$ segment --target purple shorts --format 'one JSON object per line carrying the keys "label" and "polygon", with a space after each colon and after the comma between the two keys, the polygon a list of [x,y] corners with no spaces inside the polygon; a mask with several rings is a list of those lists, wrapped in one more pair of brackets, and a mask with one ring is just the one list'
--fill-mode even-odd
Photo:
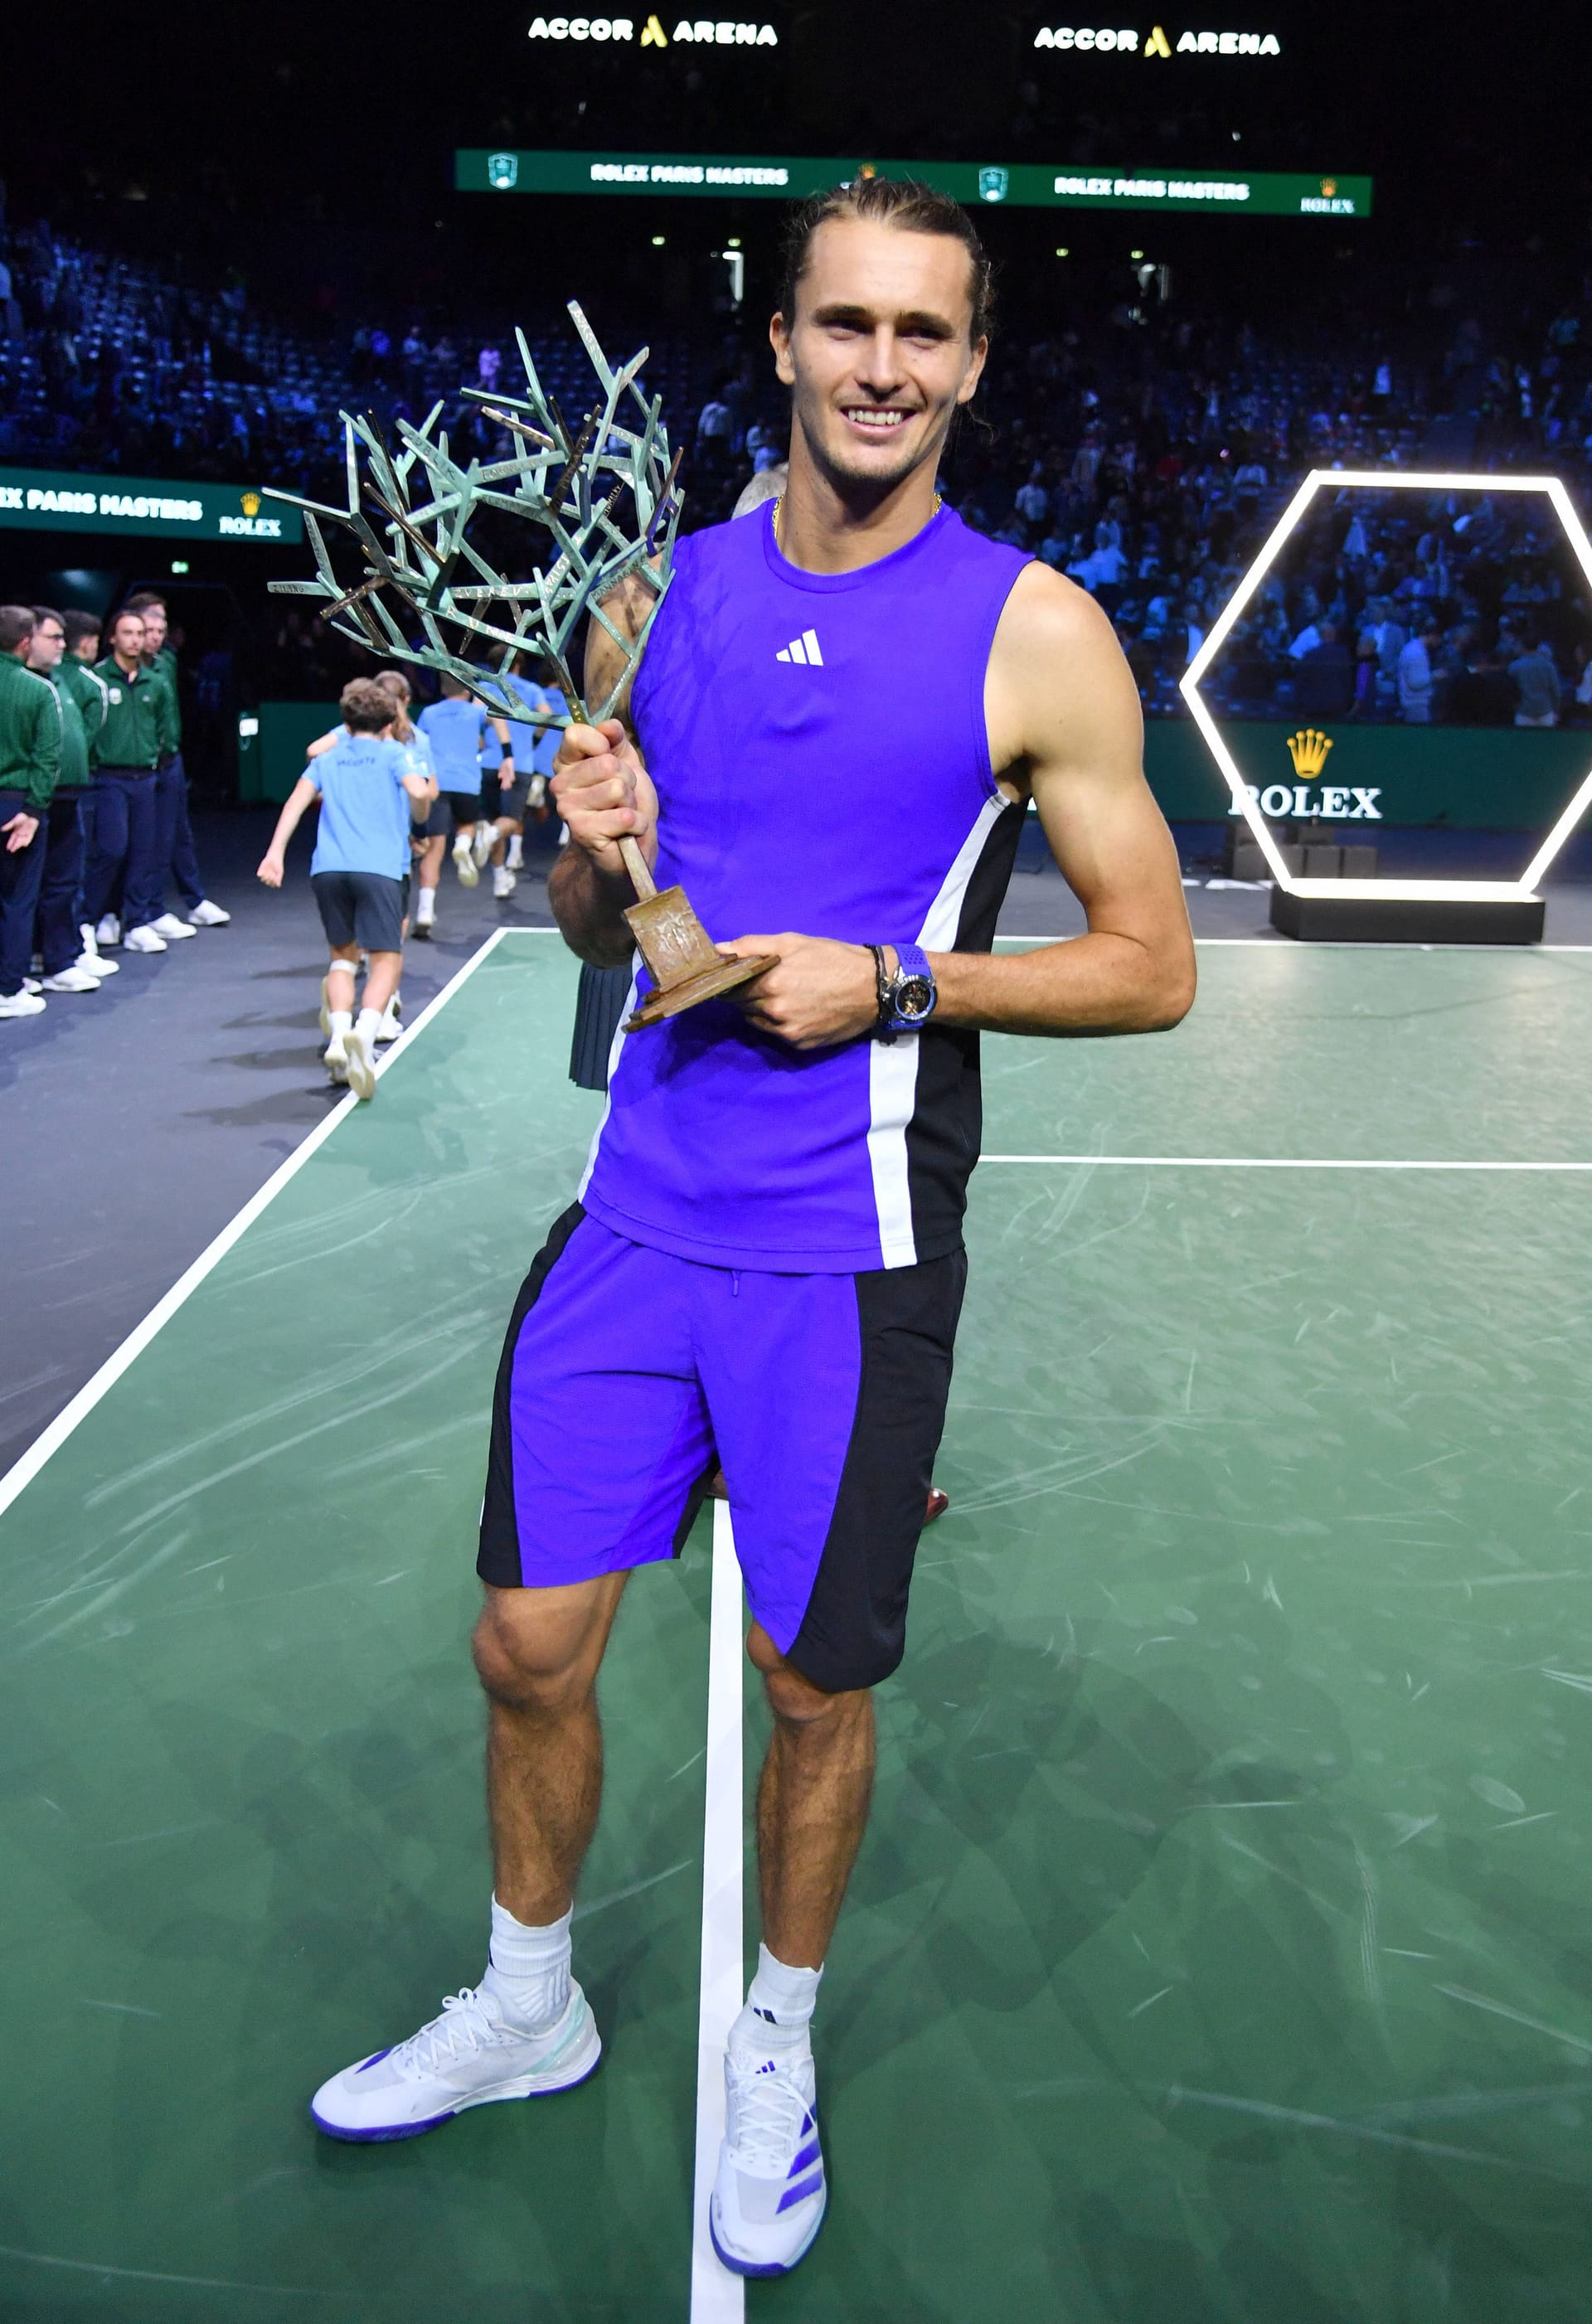
{"label": "purple shorts", "polygon": [[911,1570],[945,1412],[967,1260],[962,1251],[912,1266],[855,1275],[753,1272],[694,1263],[622,1239],[575,1205],[557,1223],[520,1292],[498,1375],[477,1572],[493,1587],[567,1585],[678,1554],[717,1465],[723,1467],[751,1613],[798,1671],[829,1692],[864,1687],[888,1675],[901,1661]]}

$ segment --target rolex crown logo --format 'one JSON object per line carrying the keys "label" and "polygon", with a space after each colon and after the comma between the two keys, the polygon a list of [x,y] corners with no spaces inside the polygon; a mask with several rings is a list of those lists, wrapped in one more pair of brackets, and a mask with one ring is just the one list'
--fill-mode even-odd
{"label": "rolex crown logo", "polygon": [[1316,728],[1300,729],[1289,738],[1286,745],[1297,778],[1307,782],[1321,777],[1328,755],[1334,746],[1332,740]]}

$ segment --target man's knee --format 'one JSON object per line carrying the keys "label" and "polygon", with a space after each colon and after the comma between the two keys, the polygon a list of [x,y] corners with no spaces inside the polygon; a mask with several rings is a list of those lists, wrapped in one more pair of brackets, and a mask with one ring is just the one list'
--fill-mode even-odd
{"label": "man's knee", "polygon": [[489,1588],[472,1639],[473,1659],[483,1687],[492,1701],[511,1708],[557,1716],[583,1701],[594,1686],[619,1592],[602,1583],[552,1590]]}
{"label": "man's knee", "polygon": [[760,1625],[753,1622],[747,1639],[748,1656],[763,1679],[765,1693],[775,1719],[783,1725],[807,1728],[825,1722],[835,1727],[865,1715],[872,1701],[870,1688],[826,1690],[807,1678],[783,1655]]}

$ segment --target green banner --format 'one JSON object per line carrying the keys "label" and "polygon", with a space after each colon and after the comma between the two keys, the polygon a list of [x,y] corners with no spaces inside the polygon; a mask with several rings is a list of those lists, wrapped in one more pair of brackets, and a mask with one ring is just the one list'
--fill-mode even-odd
{"label": "green banner", "polygon": [[294,544],[304,539],[299,511],[264,498],[259,486],[149,480],[106,475],[0,467],[0,527],[177,538],[206,541],[235,540]]}
{"label": "green banner", "polygon": [[968,205],[1193,212],[1215,216],[1259,215],[1362,218],[1371,215],[1373,181],[1367,176],[1086,168],[1060,164],[875,161],[855,158],[461,149],[456,152],[456,190],[535,194],[586,194],[796,198],[863,175],[922,179]]}
{"label": "green banner", "polygon": [[[1592,767],[1592,728],[1528,730],[1339,723],[1314,727],[1304,722],[1223,720],[1222,733],[1263,815],[1272,823],[1320,819],[1371,844],[1381,826],[1522,831],[1544,835]],[[1147,721],[1144,762],[1151,786],[1169,821],[1212,821],[1232,812],[1231,794],[1192,720]]]}

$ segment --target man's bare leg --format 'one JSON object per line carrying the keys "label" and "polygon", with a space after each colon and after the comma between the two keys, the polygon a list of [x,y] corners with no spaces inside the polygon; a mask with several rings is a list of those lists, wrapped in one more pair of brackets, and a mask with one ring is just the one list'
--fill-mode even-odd
{"label": "man's bare leg", "polygon": [[748,1655],[761,1674],[776,1726],[759,1784],[758,1847],[764,1944],[787,1966],[817,1970],[824,1962],[868,1816],[876,1758],[875,1722],[870,1690],[825,1694],[788,1664],[762,1628],[754,1623],[748,1640]]}
{"label": "man's bare leg", "polygon": [[487,1770],[496,1898],[519,1922],[533,1928],[549,1924],[569,1912],[580,1868],[594,1831],[601,1798],[603,1751],[595,1694],[596,1676],[627,1575],[622,1572],[562,1588],[488,1591],[473,1643],[475,1665],[489,1702]]}
{"label": "man's bare leg", "polygon": [[602,1744],[594,1693],[595,1677],[626,1577],[621,1574],[555,1590],[490,1590],[473,1639],[476,1666],[489,1702],[488,1776],[495,1877],[489,1960],[479,1987],[448,1997],[442,2013],[406,2040],[332,2076],[314,2095],[311,2117],[329,2135],[352,2141],[419,2135],[466,2107],[572,2089],[594,2070],[603,2047],[589,2006],[571,1975],[569,1916],[577,1874],[597,1819],[602,1781]]}

